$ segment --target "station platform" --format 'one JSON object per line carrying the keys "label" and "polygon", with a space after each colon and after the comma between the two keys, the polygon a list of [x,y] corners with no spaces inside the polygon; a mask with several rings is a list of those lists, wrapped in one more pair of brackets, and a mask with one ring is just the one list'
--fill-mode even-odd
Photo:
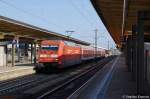
{"label": "station platform", "polygon": [[31,74],[35,73],[34,69],[33,71],[34,65],[30,63],[31,64],[26,63],[28,64],[16,64],[16,65],[12,67],[13,66],[0,66],[0,81],[2,81],[14,78],[22,76]]}
{"label": "station platform", "polygon": [[121,56],[120,57],[117,62],[115,66],[115,70],[112,76],[112,78],[109,85],[108,86],[104,95],[104,98],[102,99],[127,99],[128,96],[134,96],[136,93],[136,84],[132,79],[132,77],[131,72],[128,72],[127,67],[125,63],[125,57]]}
{"label": "station platform", "polygon": [[103,67],[100,71],[89,80],[88,79],[87,83],[82,86],[75,92],[71,95],[70,96],[68,99],[127,99],[127,96],[134,95],[136,91],[136,86],[134,80],[133,82],[131,76],[130,72],[127,71],[127,68],[125,64],[125,57],[121,55],[117,57]]}

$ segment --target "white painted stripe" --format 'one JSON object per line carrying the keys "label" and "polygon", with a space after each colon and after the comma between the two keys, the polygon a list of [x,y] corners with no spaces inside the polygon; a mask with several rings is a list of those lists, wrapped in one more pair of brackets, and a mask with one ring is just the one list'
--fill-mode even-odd
{"label": "white painted stripe", "polygon": [[[100,85],[98,93],[97,93],[95,98],[93,99],[99,99],[97,98],[103,99],[105,95],[108,88],[108,86],[110,83],[114,72],[115,68],[114,68],[119,58],[118,56],[117,58],[114,63],[113,63],[111,68],[103,79],[101,84]],[[99,94],[101,94],[101,98],[100,96],[98,97]]]}

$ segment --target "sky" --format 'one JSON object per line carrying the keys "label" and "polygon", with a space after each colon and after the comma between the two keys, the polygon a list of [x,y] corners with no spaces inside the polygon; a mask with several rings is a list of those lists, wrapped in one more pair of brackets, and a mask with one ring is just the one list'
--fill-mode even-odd
{"label": "sky", "polygon": [[109,48],[114,48],[115,44],[104,25],[103,24],[100,19],[92,5],[90,1],[91,0],[0,0],[0,15],[10,18],[27,23],[36,26],[52,31],[62,34],[67,35],[66,31],[74,31],[71,36],[72,37],[88,42],[93,44],[94,42],[94,35],[95,37],[94,30],[97,29],[98,31],[98,46],[101,47],[108,48],[108,41],[109,43]]}

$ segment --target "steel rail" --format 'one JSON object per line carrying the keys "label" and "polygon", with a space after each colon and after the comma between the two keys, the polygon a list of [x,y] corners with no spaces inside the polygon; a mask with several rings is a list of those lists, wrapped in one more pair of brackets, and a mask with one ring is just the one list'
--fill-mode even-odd
{"label": "steel rail", "polygon": [[56,87],[51,90],[46,92],[38,97],[37,98],[37,99],[41,99],[45,98],[55,92],[67,85],[78,79],[87,74],[93,70],[99,68],[96,66],[102,65],[102,63],[104,63],[103,61],[100,65],[100,63],[94,64],[96,65],[90,68],[90,69],[76,76],[64,83]]}

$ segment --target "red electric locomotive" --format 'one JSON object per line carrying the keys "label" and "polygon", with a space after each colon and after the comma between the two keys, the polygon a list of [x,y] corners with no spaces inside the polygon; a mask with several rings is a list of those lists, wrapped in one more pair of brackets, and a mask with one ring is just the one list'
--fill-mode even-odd
{"label": "red electric locomotive", "polygon": [[41,42],[41,47],[39,52],[38,63],[36,67],[35,66],[36,71],[38,69],[46,68],[44,69],[59,68],[63,68],[68,66],[77,64],[81,63],[81,54],[80,56],[81,52],[80,53],[81,49],[79,46],[74,46],[76,45],[72,46],[68,45],[66,41],[56,40],[46,40]]}

